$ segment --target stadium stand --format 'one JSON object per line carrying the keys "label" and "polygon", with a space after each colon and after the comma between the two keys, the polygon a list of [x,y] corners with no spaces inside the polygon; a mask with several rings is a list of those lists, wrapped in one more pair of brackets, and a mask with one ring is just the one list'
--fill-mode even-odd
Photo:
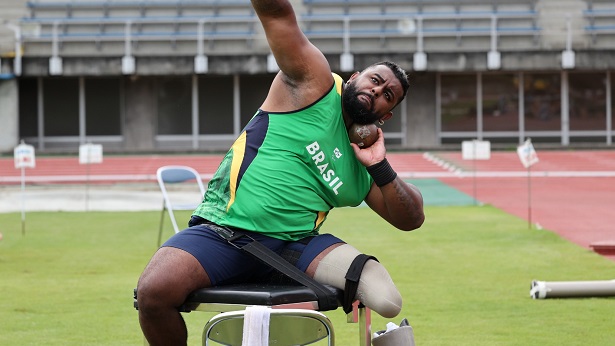
{"label": "stadium stand", "polygon": [[[38,26],[34,34],[22,37],[31,56],[49,56],[55,41],[62,56],[92,55],[121,55],[125,49],[121,42],[128,40],[134,45],[133,55],[147,54],[176,55],[195,53],[196,42],[201,36],[207,43],[206,54],[244,54],[254,48],[253,42],[257,37],[257,21],[248,1],[115,1],[99,1],[28,2],[30,16],[21,20],[22,25]],[[391,52],[416,50],[413,38],[421,36],[425,39],[425,49],[432,51],[444,51],[461,48],[471,51],[487,51],[490,47],[492,35],[515,38],[500,46],[500,50],[517,50],[535,47],[540,30],[536,21],[535,1],[527,0],[513,3],[502,1],[461,1],[457,0],[419,1],[382,0],[378,1],[304,0],[304,10],[300,17],[308,37],[327,53],[341,53],[344,38],[350,39],[349,51],[360,53],[377,49]]]}
{"label": "stadium stand", "polygon": [[[131,42],[133,55],[184,55],[196,53],[196,43],[199,38],[208,42],[208,54],[215,53],[215,43],[222,43],[220,50],[226,54],[234,48],[237,53],[242,52],[249,48],[255,32],[256,19],[249,1],[113,1],[101,1],[29,2],[30,16],[21,20],[22,25],[38,26],[33,34],[23,36],[24,43],[29,47],[29,54],[36,56],[48,56],[54,42],[59,45],[59,53],[64,56],[84,56],[93,55],[116,56],[124,53],[125,42]],[[239,42],[239,46],[224,44],[232,41]]]}

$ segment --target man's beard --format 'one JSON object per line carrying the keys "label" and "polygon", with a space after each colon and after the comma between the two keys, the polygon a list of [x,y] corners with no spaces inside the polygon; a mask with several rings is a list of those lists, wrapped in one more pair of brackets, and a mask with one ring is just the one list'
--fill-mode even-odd
{"label": "man's beard", "polygon": [[[372,124],[381,118],[373,112],[374,103],[374,99],[372,95],[365,93],[359,93],[356,89],[354,83],[350,82],[345,85],[342,95],[342,105],[347,115],[351,118],[353,122],[361,125]],[[359,95],[364,95],[370,98],[370,104],[371,108],[367,109],[365,105],[358,98]]]}

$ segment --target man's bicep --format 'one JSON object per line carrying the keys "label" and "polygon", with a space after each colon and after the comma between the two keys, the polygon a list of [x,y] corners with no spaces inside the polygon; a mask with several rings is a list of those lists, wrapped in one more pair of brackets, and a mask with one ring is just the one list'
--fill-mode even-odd
{"label": "man's bicep", "polygon": [[[299,80],[309,75],[315,70],[321,69],[329,70],[328,62],[320,50],[310,42],[300,29],[296,26],[289,25],[283,21],[278,21],[271,24],[267,32],[267,39],[271,50],[275,58],[279,68],[288,76],[295,80]],[[322,65],[321,68],[317,67]]]}

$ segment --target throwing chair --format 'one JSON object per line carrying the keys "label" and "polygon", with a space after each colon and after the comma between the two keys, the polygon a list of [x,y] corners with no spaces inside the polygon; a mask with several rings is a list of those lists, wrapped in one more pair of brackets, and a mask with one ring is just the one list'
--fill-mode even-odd
{"label": "throwing chair", "polygon": [[[180,307],[180,311],[187,313],[194,311],[220,312],[207,322],[203,329],[202,340],[202,345],[218,345],[241,346],[245,313],[248,306],[262,306],[271,308],[269,335],[269,344],[279,346],[308,345],[326,338],[328,345],[335,345],[335,336],[333,326],[328,318],[320,312],[317,294],[310,288],[298,285],[248,284],[242,284],[201,289],[190,294],[185,303]],[[353,305],[353,311],[347,315],[347,323],[359,323],[359,346],[371,346],[371,311],[356,301]],[[337,296],[341,306],[343,291],[330,286],[324,286]],[[136,299],[137,293],[135,289],[134,307],[138,309]]]}

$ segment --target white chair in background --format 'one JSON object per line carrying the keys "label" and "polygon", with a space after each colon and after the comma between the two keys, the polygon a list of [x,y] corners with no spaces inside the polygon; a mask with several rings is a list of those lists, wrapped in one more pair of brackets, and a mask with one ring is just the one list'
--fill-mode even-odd
{"label": "white chair in background", "polygon": [[[163,197],[163,206],[161,214],[158,239],[158,244],[160,247],[163,227],[164,214],[167,210],[176,234],[180,231],[175,218],[174,211],[185,210],[194,210],[202,200],[205,193],[205,188],[198,172],[190,166],[183,166],[171,165],[160,167],[157,171],[157,178]],[[176,188],[171,189],[171,184],[178,184],[177,187],[181,187],[181,192]],[[194,189],[185,189],[191,185]],[[187,196],[191,192],[190,201]],[[200,197],[196,195],[200,192]]]}

